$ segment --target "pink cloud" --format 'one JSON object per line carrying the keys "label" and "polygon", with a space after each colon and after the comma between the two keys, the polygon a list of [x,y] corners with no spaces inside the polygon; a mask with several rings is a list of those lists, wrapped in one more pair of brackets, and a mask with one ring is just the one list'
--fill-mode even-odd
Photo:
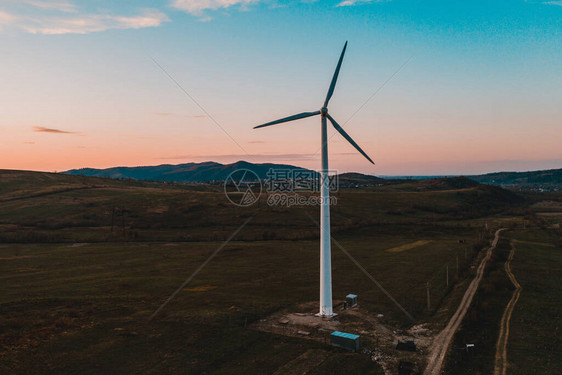
{"label": "pink cloud", "polygon": [[34,128],[33,126],[33,131],[36,132],[50,133],[59,134],[76,134],[75,132],[67,131],[56,129],[51,128],[39,127],[35,126]]}

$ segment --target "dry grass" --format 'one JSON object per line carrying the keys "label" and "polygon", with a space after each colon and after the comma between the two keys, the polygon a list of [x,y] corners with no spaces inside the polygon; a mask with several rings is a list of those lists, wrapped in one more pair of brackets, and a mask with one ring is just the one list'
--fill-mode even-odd
{"label": "dry grass", "polygon": [[385,251],[389,253],[397,253],[412,249],[418,247],[423,246],[433,241],[430,240],[419,240],[417,241],[399,246],[394,247],[386,250]]}
{"label": "dry grass", "polygon": [[514,239],[513,242],[516,243],[521,243],[530,245],[541,246],[551,247],[555,247],[555,245],[551,243],[540,242],[532,241],[520,240]]}
{"label": "dry grass", "polygon": [[217,288],[217,286],[205,285],[206,286],[201,286],[189,288],[184,288],[183,291],[194,292],[204,292],[212,290]]}
{"label": "dry grass", "polygon": [[[53,373],[161,373],[271,374],[309,350],[316,350],[321,344],[248,330],[244,327],[277,311],[318,298],[318,226],[307,216],[318,217],[318,207],[269,207],[264,200],[247,210],[229,205],[221,189],[213,187],[176,186],[25,172],[0,171],[0,191],[5,200],[0,201],[0,240],[9,244],[0,248],[0,271],[0,373],[18,374]],[[486,191],[474,188],[450,191],[348,190],[337,192],[338,204],[332,208],[333,237],[418,320],[434,320],[435,313],[425,309],[425,282],[431,281],[432,304],[438,311],[440,302],[450,294],[445,285],[445,266],[461,256],[461,269],[469,269],[473,247],[482,233],[482,224],[466,217],[479,219],[506,206]],[[334,247],[332,260],[335,300],[353,292],[360,296],[361,305],[396,326],[411,324],[394,305],[344,254]],[[222,252],[149,324],[146,320],[197,267],[249,216],[256,216]],[[318,373],[370,373],[362,367],[378,368],[365,357],[332,353]],[[402,247],[400,251],[384,251]]]}

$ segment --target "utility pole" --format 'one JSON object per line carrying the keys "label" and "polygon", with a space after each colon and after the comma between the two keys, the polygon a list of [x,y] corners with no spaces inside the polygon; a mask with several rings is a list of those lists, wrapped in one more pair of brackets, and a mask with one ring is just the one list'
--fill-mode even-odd
{"label": "utility pole", "polygon": [[458,254],[457,252],[456,258],[456,262],[457,278],[459,275],[459,263]]}
{"label": "utility pole", "polygon": [[426,284],[427,294],[427,309],[430,310],[430,285],[429,280]]}

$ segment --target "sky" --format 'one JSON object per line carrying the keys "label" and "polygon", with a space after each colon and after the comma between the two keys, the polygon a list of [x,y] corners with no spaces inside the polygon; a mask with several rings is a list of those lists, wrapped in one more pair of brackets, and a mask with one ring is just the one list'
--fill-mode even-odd
{"label": "sky", "polygon": [[0,169],[58,171],[86,167],[99,168],[211,161],[226,163],[239,161],[287,163],[314,169],[320,169],[320,117],[316,117],[256,130],[252,126],[294,114],[320,110],[344,42],[349,43],[329,112],[376,163],[374,167],[331,127],[329,131],[330,169],[340,172],[352,171],[378,175],[452,175],[562,168],[562,1],[503,1],[301,0],[148,0],[122,1],[90,0],[0,0]]}

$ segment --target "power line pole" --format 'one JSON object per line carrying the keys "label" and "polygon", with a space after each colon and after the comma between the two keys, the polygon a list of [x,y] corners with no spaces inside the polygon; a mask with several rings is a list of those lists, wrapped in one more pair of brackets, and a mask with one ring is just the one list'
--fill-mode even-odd
{"label": "power line pole", "polygon": [[430,310],[430,285],[429,280],[426,284],[427,294],[427,309]]}
{"label": "power line pole", "polygon": [[457,252],[456,258],[456,262],[457,278],[459,275],[459,263],[458,254]]}

